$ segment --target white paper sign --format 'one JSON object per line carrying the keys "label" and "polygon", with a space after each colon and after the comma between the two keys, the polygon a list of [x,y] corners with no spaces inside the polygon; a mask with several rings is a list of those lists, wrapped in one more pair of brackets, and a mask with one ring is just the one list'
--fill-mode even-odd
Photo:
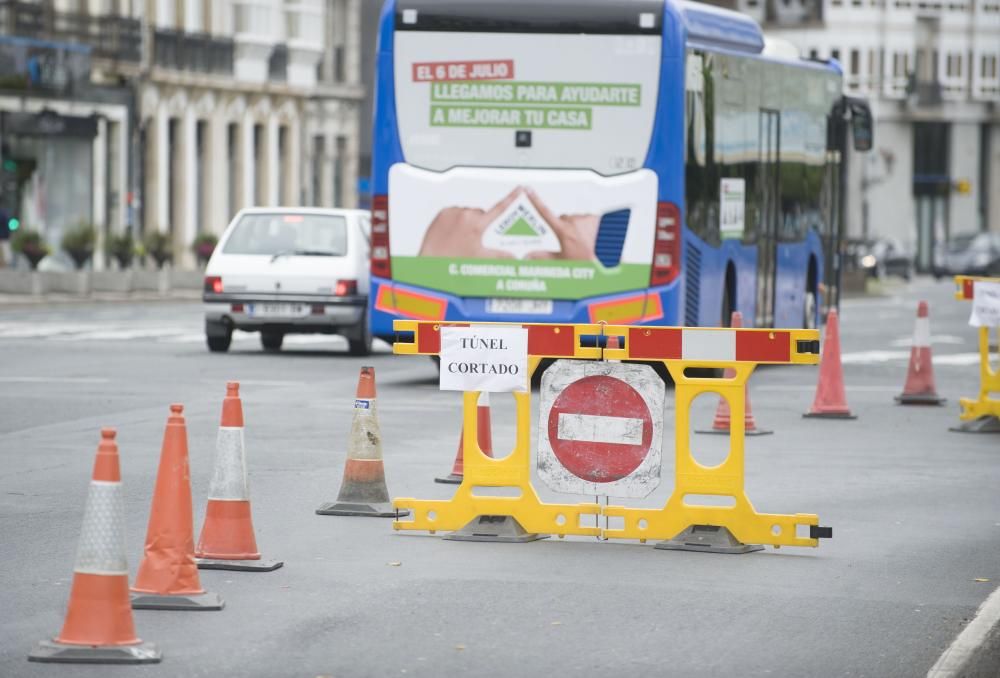
{"label": "white paper sign", "polygon": [[741,178],[722,178],[720,182],[720,229],[722,238],[742,238],[745,230],[745,180]]}
{"label": "white paper sign", "polygon": [[518,327],[441,327],[440,371],[440,390],[499,392],[525,392],[528,386],[527,349],[527,329]]}
{"label": "white paper sign", "polygon": [[979,281],[974,281],[973,290],[972,311],[969,324],[975,327],[1000,327],[1000,283]]}

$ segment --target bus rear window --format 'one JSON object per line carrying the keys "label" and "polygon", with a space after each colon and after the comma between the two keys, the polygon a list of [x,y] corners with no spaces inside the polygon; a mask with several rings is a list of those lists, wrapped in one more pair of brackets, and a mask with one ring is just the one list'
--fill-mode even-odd
{"label": "bus rear window", "polygon": [[406,163],[439,172],[458,166],[589,169],[604,175],[622,174],[642,167],[649,146],[657,102],[661,40],[658,35],[526,34],[473,32],[398,31],[395,36],[395,92],[400,138]]}

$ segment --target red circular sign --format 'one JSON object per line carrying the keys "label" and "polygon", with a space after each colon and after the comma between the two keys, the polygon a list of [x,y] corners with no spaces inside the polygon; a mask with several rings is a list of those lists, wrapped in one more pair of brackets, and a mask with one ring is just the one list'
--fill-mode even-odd
{"label": "red circular sign", "polygon": [[[570,384],[556,398],[549,413],[547,424],[549,442],[558,461],[574,475],[589,482],[600,483],[614,482],[628,476],[638,468],[648,453],[652,442],[653,424],[647,404],[640,394],[626,382],[610,376],[598,375],[582,378]],[[604,422],[589,417],[637,419],[642,421],[641,441],[637,444],[625,442],[606,442],[601,434],[589,435]],[[583,415],[589,425],[566,440],[559,436],[560,414]],[[588,436],[599,440],[586,440]]]}

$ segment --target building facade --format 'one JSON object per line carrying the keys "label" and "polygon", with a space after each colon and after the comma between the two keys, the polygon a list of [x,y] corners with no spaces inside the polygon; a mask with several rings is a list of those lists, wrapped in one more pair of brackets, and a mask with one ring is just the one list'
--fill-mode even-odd
{"label": "building facade", "polygon": [[952,237],[987,230],[1000,231],[1000,0],[735,0],[734,7],[758,19],[768,35],[782,38],[796,45],[802,56],[838,60],[843,69],[846,93],[869,99],[876,119],[874,152],[850,155],[850,189],[846,215],[848,236],[897,238],[915,254],[919,270],[932,270],[936,250]]}
{"label": "building facade", "polygon": [[[99,110],[89,160],[78,151],[80,169],[89,163],[90,195],[73,194],[52,185],[55,169],[33,172],[32,181],[46,185],[48,201],[90,206],[89,212],[102,240],[110,233],[132,232],[137,238],[153,230],[169,234],[175,266],[194,265],[192,244],[202,232],[218,235],[241,207],[277,205],[355,206],[360,103],[364,95],[360,80],[359,0],[55,0],[29,3],[0,0],[0,9],[18,17],[31,11],[51,18],[32,40],[50,40],[91,53],[88,89],[114,89],[126,99],[116,110]],[[27,219],[54,246],[68,221],[45,215],[29,216],[23,207],[33,199],[22,183],[19,201]],[[99,27],[120,23],[129,27],[126,54],[99,59],[98,46],[105,43]],[[63,92],[62,104],[48,96],[40,109],[90,112],[77,92]],[[70,35],[58,33],[69,17],[92,22],[91,32]],[[14,37],[26,31],[23,21],[12,26]],[[95,267],[107,264],[99,246]],[[8,108],[0,93],[0,108]]]}

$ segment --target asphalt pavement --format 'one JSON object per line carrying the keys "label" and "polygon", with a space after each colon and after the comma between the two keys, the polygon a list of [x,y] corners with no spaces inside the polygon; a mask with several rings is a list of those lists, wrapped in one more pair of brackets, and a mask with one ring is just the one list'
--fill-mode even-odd
{"label": "asphalt pavement", "polygon": [[[392,530],[390,519],[315,516],[314,508],[335,498],[341,482],[359,366],[374,365],[388,485],[392,496],[447,498],[454,488],[432,482],[450,469],[459,435],[460,395],[437,390],[435,366],[426,358],[393,355],[384,343],[370,359],[349,358],[344,340],[327,337],[290,337],[280,354],[263,353],[255,335],[237,335],[228,354],[209,354],[203,342],[200,306],[190,300],[0,306],[0,676],[547,676],[924,676],[1000,581],[1000,436],[949,433],[958,420],[958,397],[974,395],[978,379],[976,334],[967,324],[969,304],[951,299],[953,284],[920,279],[909,285],[889,285],[884,296],[845,300],[841,315],[845,382],[855,421],[803,420],[813,398],[817,367],[762,367],[750,380],[757,423],[776,434],[747,440],[747,494],[759,512],[816,513],[835,533],[817,549],[785,548],[738,556],[655,550],[648,544],[579,538],[518,544],[465,543]],[[126,499],[129,564],[133,574],[139,562],[169,403],[185,404],[197,531],[202,523],[225,381],[242,383],[251,490],[258,543],[264,556],[285,560],[285,567],[272,573],[201,572],[202,585],[227,601],[222,612],[135,611],[138,635],[159,645],[165,658],[157,665],[118,668],[29,664],[25,658],[37,641],[56,635],[62,624],[99,427],[117,426]],[[938,391],[949,400],[944,407],[900,407],[892,401],[903,385],[917,299],[929,300]],[[668,388],[663,480],[652,496],[629,505],[662,506],[672,489],[673,392]],[[494,449],[511,449],[514,437],[512,398],[493,397]],[[725,437],[693,436],[694,454],[708,464],[725,456]],[[996,646],[977,656],[979,676],[1000,675]],[[694,404],[694,425],[709,425],[716,400],[704,396]],[[550,492],[535,478],[542,499],[569,503],[595,499]]]}

